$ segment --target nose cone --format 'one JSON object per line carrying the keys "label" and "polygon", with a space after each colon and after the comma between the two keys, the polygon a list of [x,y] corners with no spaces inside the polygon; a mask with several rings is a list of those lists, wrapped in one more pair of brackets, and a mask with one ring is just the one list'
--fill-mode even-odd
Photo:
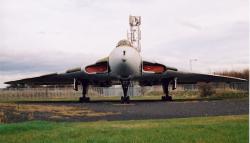
{"label": "nose cone", "polygon": [[141,58],[139,54],[134,48],[130,47],[117,47],[119,48],[115,48],[111,53],[109,59],[110,68],[111,70],[110,75],[117,78],[121,79],[126,78],[131,78],[139,74],[140,72],[140,70]]}

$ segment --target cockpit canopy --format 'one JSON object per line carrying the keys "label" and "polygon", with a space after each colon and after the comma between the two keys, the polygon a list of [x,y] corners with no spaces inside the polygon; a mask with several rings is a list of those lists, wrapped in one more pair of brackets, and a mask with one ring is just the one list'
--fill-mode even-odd
{"label": "cockpit canopy", "polygon": [[125,39],[124,40],[120,40],[117,45],[116,47],[125,46],[127,46],[132,47],[132,46],[131,42]]}

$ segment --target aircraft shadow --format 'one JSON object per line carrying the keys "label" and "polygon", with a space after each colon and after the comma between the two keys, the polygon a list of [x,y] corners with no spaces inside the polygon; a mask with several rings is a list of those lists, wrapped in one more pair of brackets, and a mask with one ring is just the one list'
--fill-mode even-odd
{"label": "aircraft shadow", "polygon": [[[18,101],[15,103],[31,103],[29,104],[34,103],[34,104],[37,103],[65,103],[63,104],[77,103],[81,104],[88,103],[121,103],[121,101],[119,100],[91,100],[88,102],[84,102],[84,103],[77,101],[73,100],[75,101],[49,101],[43,100],[45,101]],[[223,99],[219,99],[219,98],[217,99],[173,99],[173,101],[163,101],[160,99],[149,99],[141,100],[143,99],[138,100],[134,99],[136,100],[130,100],[130,103],[148,103],[165,102],[169,102],[167,103],[176,102],[184,102],[205,101],[224,100]]]}

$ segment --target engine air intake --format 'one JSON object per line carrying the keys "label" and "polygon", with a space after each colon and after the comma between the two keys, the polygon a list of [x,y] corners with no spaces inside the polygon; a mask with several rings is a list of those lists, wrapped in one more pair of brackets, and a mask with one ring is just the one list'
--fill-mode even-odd
{"label": "engine air intake", "polygon": [[107,62],[104,62],[100,63],[95,63],[97,64],[87,66],[85,69],[86,72],[91,74],[92,73],[104,73],[108,72],[108,63]]}
{"label": "engine air intake", "polygon": [[166,71],[166,67],[163,65],[156,63],[143,62],[143,71],[151,72],[158,73],[162,73]]}

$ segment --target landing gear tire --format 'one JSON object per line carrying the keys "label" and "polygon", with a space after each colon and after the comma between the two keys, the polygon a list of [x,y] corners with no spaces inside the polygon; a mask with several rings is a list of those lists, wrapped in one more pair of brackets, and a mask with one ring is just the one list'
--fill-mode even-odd
{"label": "landing gear tire", "polygon": [[162,101],[172,101],[172,96],[162,96]]}
{"label": "landing gear tire", "polygon": [[79,100],[79,102],[84,103],[91,101],[90,100],[90,98],[88,97],[80,97]]}
{"label": "landing gear tire", "polygon": [[121,98],[121,103],[130,103],[130,97],[128,96],[124,97],[123,95]]}

